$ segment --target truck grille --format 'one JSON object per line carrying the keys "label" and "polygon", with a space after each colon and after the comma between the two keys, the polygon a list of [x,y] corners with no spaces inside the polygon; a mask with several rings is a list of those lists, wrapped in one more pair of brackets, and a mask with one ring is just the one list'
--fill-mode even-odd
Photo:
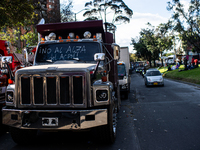
{"label": "truck grille", "polygon": [[23,75],[19,77],[20,83],[21,83],[19,87],[20,95],[20,105],[43,106],[60,106],[81,107],[85,107],[86,105],[86,84],[85,86],[86,81],[86,77],[85,73],[78,73],[75,75],[27,75]]}

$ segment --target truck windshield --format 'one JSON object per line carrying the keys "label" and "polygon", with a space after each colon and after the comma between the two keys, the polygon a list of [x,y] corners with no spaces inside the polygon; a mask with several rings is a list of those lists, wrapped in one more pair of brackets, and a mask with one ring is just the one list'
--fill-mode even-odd
{"label": "truck windshield", "polygon": [[116,65],[118,66],[118,76],[125,76],[126,75],[126,71],[125,66],[124,64],[120,65]]}
{"label": "truck windshield", "polygon": [[55,43],[45,44],[41,44],[38,48],[36,56],[36,61],[39,62],[44,62],[48,61],[50,62],[62,60],[77,60],[90,61],[94,61],[94,54],[96,53],[100,53],[101,51],[99,43],[95,42],[75,42],[73,43]]}

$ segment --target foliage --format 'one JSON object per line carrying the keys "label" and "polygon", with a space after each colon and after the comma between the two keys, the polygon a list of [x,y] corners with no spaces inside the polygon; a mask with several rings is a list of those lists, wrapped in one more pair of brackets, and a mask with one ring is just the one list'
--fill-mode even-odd
{"label": "foliage", "polygon": [[162,55],[165,56],[167,57],[171,55],[174,55],[173,51],[172,53],[166,53]]}
{"label": "foliage", "polygon": [[[105,26],[106,26],[106,30],[108,29],[109,31],[117,29],[116,28],[115,23],[126,23],[130,22],[130,18],[132,17],[133,13],[133,11],[122,1],[124,0],[95,0],[88,2],[84,5],[87,9],[87,11],[82,15],[85,17],[89,17],[84,20],[90,20],[95,19],[95,20],[99,19],[104,20]],[[108,13],[110,17],[111,15],[109,22],[108,19]]]}
{"label": "foliage", "polygon": [[183,4],[181,4],[180,0],[173,0],[172,2],[168,2],[168,10],[173,12],[172,22],[174,23],[173,31],[174,30],[179,33],[179,36],[183,42],[184,45],[188,45],[191,49],[191,46],[193,49],[191,50],[198,52],[200,52],[200,27],[200,17],[199,19],[200,13],[200,8],[199,10],[200,5],[200,1],[198,0],[191,0],[190,3],[189,7],[187,11],[184,10],[184,8]]}
{"label": "foliage", "polygon": [[22,40],[25,44],[26,42],[26,45],[30,46],[34,46],[37,45],[38,40],[38,36],[36,32],[34,31],[30,31],[20,36],[21,42]]}
{"label": "foliage", "polygon": [[132,46],[133,44],[135,51],[136,49],[136,54],[137,58],[139,58],[141,60],[148,60],[150,62],[150,66],[151,66],[152,54],[150,50],[149,51],[145,44],[141,36],[139,39],[140,40],[132,39]]}
{"label": "foliage", "polygon": [[34,14],[34,8],[31,0],[1,0],[0,3],[0,23],[0,28],[4,27],[5,26],[13,27],[26,24],[31,23],[31,19],[33,18]]}
{"label": "foliage", "polygon": [[35,32],[34,27],[32,30],[27,28],[26,32],[23,34],[20,33],[20,29],[19,27],[17,28],[11,28],[13,29],[7,28],[3,28],[5,29],[0,32],[0,39],[3,40],[9,41],[12,45],[13,46],[17,48],[18,51],[21,48],[18,45],[19,42],[23,42],[26,45],[32,46],[37,45],[38,37],[36,31]]}
{"label": "foliage", "polygon": [[137,54],[130,54],[130,62],[134,62],[139,58],[135,55]]}
{"label": "foliage", "polygon": [[[169,24],[167,22],[166,24],[162,23],[157,27],[155,35],[156,36],[157,44],[157,48],[159,49],[161,57],[162,59],[163,53],[166,50],[167,51],[171,49],[173,45],[173,40],[174,36],[170,36],[168,33],[168,31],[170,28]],[[162,61],[162,67],[163,65],[163,59]]]}
{"label": "foliage", "polygon": [[19,39],[18,34],[20,33],[19,28],[14,29],[16,28],[11,29],[7,28],[4,28],[4,30],[0,31],[0,38],[1,40],[5,40],[11,42],[12,45],[16,47],[17,47],[17,42]]}
{"label": "foliage", "polygon": [[[161,24],[157,27],[156,28],[149,23],[147,24],[149,27],[150,28],[142,29],[140,33],[140,38],[138,42],[135,42],[134,38],[133,40],[132,38],[132,43],[137,52],[136,54],[143,58],[144,60],[148,60],[150,63],[150,68],[151,66],[151,60],[153,60],[154,61],[154,65],[155,67],[155,60],[158,60],[159,58],[159,53],[162,57],[164,51],[171,49],[173,44],[173,40],[172,42],[173,36],[168,35],[168,31],[170,27],[168,23],[166,24]],[[163,66],[163,62],[162,60],[162,64]]]}
{"label": "foliage", "polygon": [[63,4],[61,7],[61,22],[69,22],[74,21],[74,19],[72,9],[73,8],[72,1],[70,0],[68,0],[67,4]]}

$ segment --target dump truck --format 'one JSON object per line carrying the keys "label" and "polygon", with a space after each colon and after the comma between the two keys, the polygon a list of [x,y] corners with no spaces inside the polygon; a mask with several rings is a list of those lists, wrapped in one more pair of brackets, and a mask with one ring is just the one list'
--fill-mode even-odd
{"label": "dump truck", "polygon": [[2,110],[3,124],[10,126],[10,133],[15,143],[22,144],[33,141],[37,135],[37,131],[46,131],[50,132],[61,131],[79,131],[92,130],[98,135],[99,141],[113,143],[116,137],[117,119],[117,112],[119,111],[121,102],[120,95],[120,90],[118,82],[117,63],[120,57],[120,47],[113,41],[113,34],[104,31],[103,22],[99,20],[97,21],[86,21],[61,23],[45,24],[37,25],[37,30],[41,37],[36,49],[35,54],[34,61],[32,66],[19,69],[15,74],[15,84],[7,87],[6,94],[6,105]]}

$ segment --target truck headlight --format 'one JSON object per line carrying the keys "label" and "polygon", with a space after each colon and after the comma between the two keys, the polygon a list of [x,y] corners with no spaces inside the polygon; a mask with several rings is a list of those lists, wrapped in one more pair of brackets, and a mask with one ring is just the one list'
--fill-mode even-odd
{"label": "truck headlight", "polygon": [[7,91],[6,94],[6,105],[10,105],[14,104],[14,91]]}
{"label": "truck headlight", "polygon": [[108,91],[106,90],[97,90],[96,93],[96,97],[97,101],[107,101],[108,99]]}

